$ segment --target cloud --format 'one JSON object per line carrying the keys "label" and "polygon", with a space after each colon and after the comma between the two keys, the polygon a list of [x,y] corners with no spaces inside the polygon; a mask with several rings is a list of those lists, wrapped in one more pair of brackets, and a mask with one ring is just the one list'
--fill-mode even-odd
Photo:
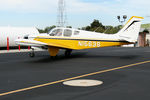
{"label": "cloud", "polygon": [[[139,0],[141,1],[133,0],[125,0],[127,1],[121,0],[65,0],[66,2],[67,12],[70,13],[81,13],[85,14],[96,13],[115,15],[124,13],[127,14],[138,14],[138,15],[142,14],[149,15],[150,13],[148,12],[150,9],[149,4],[150,6],[150,1],[148,0]],[[0,0],[0,11],[5,11],[21,13],[56,13],[58,8],[58,0]]]}
{"label": "cloud", "polygon": [[80,0],[68,0],[67,3],[67,7],[69,8],[68,11],[71,12],[75,13],[73,12],[78,13],[76,12],[80,13],[84,13],[97,12],[106,10],[107,8],[103,6],[99,3],[98,4],[96,3],[88,2],[84,2]]}
{"label": "cloud", "polygon": [[[56,12],[58,8],[58,0],[54,1],[56,0],[1,0],[0,3],[0,11],[7,11],[23,13],[47,13]],[[100,5],[96,3],[82,1],[80,0],[65,0],[66,2],[67,11],[69,12],[78,13],[76,12],[80,13],[80,12],[84,13],[95,12],[99,11],[104,10],[107,8],[105,7],[100,4]]]}
{"label": "cloud", "polygon": [[[0,11],[9,11],[23,13],[40,13],[44,12],[45,13],[56,12],[57,10],[58,4],[58,0],[57,1],[53,0],[0,0]],[[100,2],[96,1],[98,2],[87,2],[86,0],[86,2],[82,0],[66,0],[67,10],[68,12],[77,13],[88,13],[92,12],[105,11],[109,8],[105,3],[107,3],[106,1]],[[91,0],[87,0],[89,1]]]}
{"label": "cloud", "polygon": [[49,12],[53,12],[53,11],[57,6],[57,2],[52,0],[1,0],[0,3],[0,11],[8,11],[22,13],[36,13]]}

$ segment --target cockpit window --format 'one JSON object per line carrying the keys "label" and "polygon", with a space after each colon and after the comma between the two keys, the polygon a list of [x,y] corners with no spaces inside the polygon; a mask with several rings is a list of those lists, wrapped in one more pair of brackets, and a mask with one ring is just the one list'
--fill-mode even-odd
{"label": "cockpit window", "polygon": [[72,30],[66,29],[64,31],[64,36],[69,37],[71,37],[72,33]]}
{"label": "cockpit window", "polygon": [[79,35],[80,32],[78,31],[74,31],[74,35]]}
{"label": "cockpit window", "polygon": [[52,31],[50,35],[51,36],[62,36],[63,30],[61,29],[56,29]]}

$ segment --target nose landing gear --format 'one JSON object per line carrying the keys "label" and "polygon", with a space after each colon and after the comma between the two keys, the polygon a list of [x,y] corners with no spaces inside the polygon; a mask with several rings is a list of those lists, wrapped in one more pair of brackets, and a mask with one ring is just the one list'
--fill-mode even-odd
{"label": "nose landing gear", "polygon": [[29,57],[35,57],[34,49],[32,47],[32,51],[29,53]]}

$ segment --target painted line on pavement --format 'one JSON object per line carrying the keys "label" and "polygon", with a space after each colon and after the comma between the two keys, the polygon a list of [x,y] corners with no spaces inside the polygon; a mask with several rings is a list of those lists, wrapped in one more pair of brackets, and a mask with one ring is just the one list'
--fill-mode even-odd
{"label": "painted line on pavement", "polygon": [[145,61],[136,63],[123,66],[110,69],[100,71],[91,73],[78,76],[70,78],[65,79],[52,82],[44,84],[34,86],[25,88],[12,91],[3,93],[0,94],[0,96],[3,96],[11,94],[20,92],[34,89],[46,86],[55,84],[67,81],[81,78],[89,76],[103,73],[112,71],[126,68],[131,67],[138,65],[149,63],[150,63],[150,59],[149,61]]}

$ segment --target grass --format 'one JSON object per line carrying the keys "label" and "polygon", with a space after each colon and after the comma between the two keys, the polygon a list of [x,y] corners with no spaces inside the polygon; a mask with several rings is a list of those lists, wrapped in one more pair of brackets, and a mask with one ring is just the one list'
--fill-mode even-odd
{"label": "grass", "polygon": [[146,28],[146,29],[150,28],[150,23],[148,24],[143,24],[142,23],[141,28]]}

